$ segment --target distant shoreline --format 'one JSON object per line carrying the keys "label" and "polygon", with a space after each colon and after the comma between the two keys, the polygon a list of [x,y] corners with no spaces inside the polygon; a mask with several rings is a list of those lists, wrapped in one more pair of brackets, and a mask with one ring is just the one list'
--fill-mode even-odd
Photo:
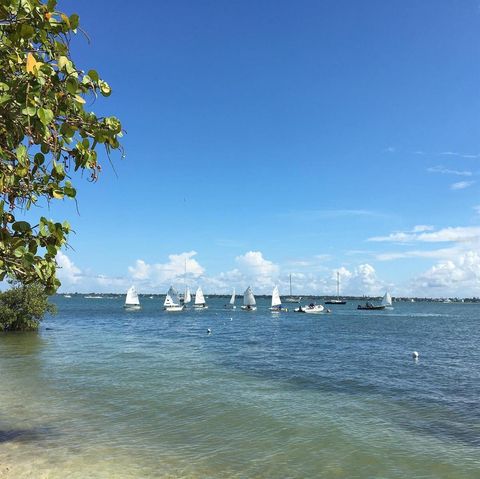
{"label": "distant shoreline", "polygon": [[[480,303],[480,298],[475,297],[471,298],[445,297],[440,298],[420,297],[393,297],[393,302],[416,302],[457,303],[465,304],[466,303]],[[124,298],[126,293],[88,293],[66,292],[54,294],[54,297],[63,297],[67,296],[74,297],[82,297],[86,299],[111,299]],[[337,295],[312,295],[306,294],[297,296],[304,300],[314,299],[321,302],[333,299],[337,299]],[[341,296],[341,299],[352,302],[370,300],[381,300],[382,296]],[[152,297],[155,298],[165,298],[166,294],[150,293],[139,293],[139,297],[146,298]],[[211,298],[223,298],[230,299],[231,294],[214,294],[205,294]],[[266,295],[256,294],[255,297],[267,299],[271,298],[271,295]],[[281,297],[287,299],[288,294]]]}

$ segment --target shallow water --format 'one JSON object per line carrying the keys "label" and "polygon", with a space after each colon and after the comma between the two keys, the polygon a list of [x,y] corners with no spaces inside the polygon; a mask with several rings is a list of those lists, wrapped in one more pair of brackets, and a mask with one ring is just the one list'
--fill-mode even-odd
{"label": "shallow water", "polygon": [[[223,299],[210,299],[210,310],[167,314],[161,310],[161,300],[144,298],[142,311],[123,311],[121,299],[56,298],[60,314],[44,322],[39,334],[0,334],[0,478],[105,478],[214,477],[302,478],[307,477],[478,478],[480,469],[480,304],[396,303],[394,311],[355,311],[356,303],[333,307],[331,315],[271,314],[260,299],[258,312],[222,311]],[[419,351],[420,359],[416,362],[410,357],[413,350]]]}

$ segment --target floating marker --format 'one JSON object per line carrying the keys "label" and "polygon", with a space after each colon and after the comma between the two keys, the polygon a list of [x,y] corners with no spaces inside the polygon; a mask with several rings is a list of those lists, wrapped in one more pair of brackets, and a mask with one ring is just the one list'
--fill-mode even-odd
{"label": "floating marker", "polygon": [[412,354],[412,358],[415,360],[417,360],[419,357],[419,353],[416,351],[415,350]]}
{"label": "floating marker", "polygon": [[207,334],[211,334],[211,330],[209,327],[207,330]]}

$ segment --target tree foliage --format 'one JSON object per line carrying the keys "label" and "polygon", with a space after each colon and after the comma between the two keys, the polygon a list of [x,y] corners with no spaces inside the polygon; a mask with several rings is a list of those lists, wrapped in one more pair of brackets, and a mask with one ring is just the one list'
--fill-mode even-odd
{"label": "tree foliage", "polygon": [[47,313],[54,314],[56,311],[55,305],[49,303],[48,296],[45,292],[43,285],[37,283],[33,283],[28,285],[23,285],[17,284],[12,288],[4,292],[0,293],[0,329],[7,331],[28,331],[37,330],[40,322]]}
{"label": "tree foliage", "polygon": [[69,16],[56,10],[56,0],[0,0],[0,280],[6,277],[14,278],[26,284],[38,282],[51,294],[60,284],[55,275],[57,251],[66,243],[70,227],[67,222],[55,222],[42,216],[33,224],[15,219],[15,215],[43,202],[76,197],[76,191],[71,181],[71,173],[78,170],[87,172],[92,181],[96,180],[101,170],[97,155],[98,146],[103,145],[108,153],[121,148],[119,141],[122,131],[120,121],[114,117],[101,117],[85,108],[87,100],[110,95],[111,89],[95,70],[84,71],[79,69],[70,57],[69,42],[79,27],[79,17],[75,13]]}

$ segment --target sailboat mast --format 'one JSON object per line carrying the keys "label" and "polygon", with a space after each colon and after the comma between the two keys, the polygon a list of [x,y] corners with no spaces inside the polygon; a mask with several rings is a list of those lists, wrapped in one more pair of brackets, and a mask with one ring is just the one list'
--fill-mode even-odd
{"label": "sailboat mast", "polygon": [[186,277],[187,271],[186,263],[186,259],[185,257],[184,264],[184,294],[183,296],[184,304],[186,304],[187,298],[187,281]]}
{"label": "sailboat mast", "polygon": [[337,297],[339,300],[339,273],[337,270]]}

